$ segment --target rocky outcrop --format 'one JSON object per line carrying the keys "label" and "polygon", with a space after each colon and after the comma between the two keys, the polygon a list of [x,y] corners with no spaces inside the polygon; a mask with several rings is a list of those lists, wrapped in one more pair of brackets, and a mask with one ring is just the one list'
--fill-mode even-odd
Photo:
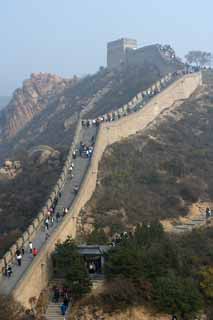
{"label": "rocky outcrop", "polygon": [[60,166],[61,159],[61,155],[59,151],[54,149],[49,146],[45,145],[38,145],[40,146],[36,146],[29,150],[29,151],[28,155],[29,159],[33,160],[36,165],[40,165],[46,162],[48,162],[48,167],[56,167]]}
{"label": "rocky outcrop", "polygon": [[0,181],[3,180],[14,179],[18,174],[22,172],[22,166],[20,161],[18,161],[6,160],[3,165],[4,166],[0,167]]}
{"label": "rocky outcrop", "polygon": [[30,121],[31,121],[33,117],[45,109],[49,102],[64,91],[66,88],[71,86],[75,81],[73,80],[67,80],[55,75],[52,75],[48,73],[33,73],[29,79],[24,81],[22,88],[17,89],[14,93],[12,98],[8,105],[2,112],[0,117],[1,119],[1,140],[6,138],[7,139],[12,137]]}

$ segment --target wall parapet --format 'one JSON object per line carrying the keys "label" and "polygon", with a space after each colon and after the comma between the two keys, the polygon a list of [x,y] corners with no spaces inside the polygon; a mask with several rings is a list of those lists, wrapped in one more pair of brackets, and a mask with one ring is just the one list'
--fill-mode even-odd
{"label": "wall parapet", "polygon": [[155,83],[145,90],[141,91],[135,96],[127,103],[125,105],[121,106],[115,110],[113,110],[94,119],[89,119],[83,120],[83,124],[89,123],[91,124],[95,121],[101,122],[108,121],[114,121],[119,119],[120,117],[125,116],[129,113],[138,111],[138,109],[142,108],[147,101],[149,99],[153,97],[167,87],[176,80],[186,74],[186,72],[181,70],[176,72],[167,74],[161,79],[155,82]]}
{"label": "wall parapet", "polygon": [[21,237],[23,241],[21,246],[17,246],[17,240],[16,243],[16,250],[14,249],[14,245],[11,246],[0,261],[0,280],[5,271],[6,265],[14,262],[15,258],[16,251],[18,249],[28,246],[29,241],[33,240],[36,234],[36,231],[42,227],[47,211],[53,204],[56,197],[58,197],[59,193],[62,190],[65,179],[66,180],[68,173],[68,168],[71,164],[73,151],[75,150],[81,129],[81,118],[79,114],[79,117],[76,128],[74,137],[65,162],[60,175],[49,196],[45,203],[43,208],[37,215],[32,222],[27,228],[25,232],[23,233]]}

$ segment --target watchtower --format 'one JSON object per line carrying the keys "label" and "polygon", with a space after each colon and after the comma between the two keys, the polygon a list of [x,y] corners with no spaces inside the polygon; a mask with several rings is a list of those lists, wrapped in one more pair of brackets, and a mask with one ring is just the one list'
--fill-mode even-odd
{"label": "watchtower", "polygon": [[110,68],[110,69],[119,67],[122,63],[126,63],[126,54],[127,50],[133,50],[137,49],[137,41],[133,39],[123,38],[121,38],[121,39],[107,43],[107,67]]}

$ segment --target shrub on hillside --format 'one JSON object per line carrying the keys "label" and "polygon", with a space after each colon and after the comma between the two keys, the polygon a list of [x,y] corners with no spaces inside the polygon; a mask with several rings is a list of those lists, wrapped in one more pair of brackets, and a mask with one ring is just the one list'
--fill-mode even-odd
{"label": "shrub on hillside", "polygon": [[86,240],[88,245],[98,244],[99,245],[103,245],[107,244],[108,240],[106,235],[103,229],[99,229],[95,228],[88,236]]}
{"label": "shrub on hillside", "polygon": [[186,177],[181,181],[180,186],[180,193],[184,200],[191,201],[189,202],[194,202],[198,201],[200,194],[204,191],[204,187],[199,179],[198,179],[194,177]]}
{"label": "shrub on hillside", "polygon": [[31,309],[25,310],[21,304],[17,302],[10,296],[8,296],[0,295],[0,319],[3,320],[45,320],[43,316],[35,314],[34,314]]}
{"label": "shrub on hillside", "polygon": [[[177,240],[170,238],[165,234],[161,225],[156,222],[149,225],[138,226],[132,238],[124,240],[117,246],[108,252],[107,261],[105,266],[106,270],[106,277],[109,282],[115,281],[119,278],[120,283],[125,282],[130,283],[132,295],[129,299],[129,305],[136,303],[137,304],[145,301],[149,303],[160,311],[171,313],[177,313],[183,317],[195,314],[203,307],[202,298],[197,281],[195,279],[196,274],[192,268],[193,254],[192,250],[186,250]],[[125,295],[123,306],[127,305]],[[117,295],[118,291],[114,291],[112,286],[113,294]],[[194,261],[193,263],[199,263]]]}
{"label": "shrub on hillside", "polygon": [[213,267],[211,266],[206,266],[208,267],[203,267],[201,271],[199,272],[200,280],[200,287],[206,298],[212,301],[213,299]]}
{"label": "shrub on hillside", "polygon": [[192,279],[186,279],[176,275],[172,271],[163,277],[157,277],[153,285],[152,303],[161,311],[179,315],[185,320],[185,316],[191,316],[195,315],[202,309],[203,305],[202,297],[197,287]]}
{"label": "shrub on hillside", "polygon": [[91,287],[91,282],[89,276],[88,271],[85,265],[83,258],[79,253],[76,245],[74,241],[69,236],[64,242],[56,245],[56,249],[52,256],[53,260],[55,275],[58,277],[64,278],[65,285],[71,289],[73,299],[77,299],[90,291]]}
{"label": "shrub on hillside", "polygon": [[105,312],[109,311],[110,312],[116,310],[121,310],[126,308],[131,305],[137,304],[142,302],[141,296],[139,294],[138,296],[138,291],[135,285],[130,279],[126,279],[118,277],[111,282],[107,283],[105,286],[104,291],[100,294],[99,299],[101,299],[97,302],[102,305]]}
{"label": "shrub on hillside", "polygon": [[156,219],[170,219],[187,215],[190,207],[194,202],[210,200],[213,198],[213,176],[211,172],[213,161],[213,142],[212,138],[213,112],[209,112],[212,108],[212,104],[208,97],[213,97],[213,87],[208,87],[203,95],[199,92],[197,96],[193,96],[182,105],[172,110],[168,117],[165,113],[164,120],[155,123],[145,131],[122,141],[114,144],[107,149],[100,165],[99,179],[100,183],[91,200],[94,205],[92,209],[96,223],[102,228],[107,227],[113,228],[112,218],[120,211],[125,214],[124,228],[141,223]]}
{"label": "shrub on hillside", "polygon": [[3,320],[22,320],[24,315],[24,310],[22,306],[18,303],[15,302],[12,298],[8,298],[7,296],[0,295],[0,319]]}

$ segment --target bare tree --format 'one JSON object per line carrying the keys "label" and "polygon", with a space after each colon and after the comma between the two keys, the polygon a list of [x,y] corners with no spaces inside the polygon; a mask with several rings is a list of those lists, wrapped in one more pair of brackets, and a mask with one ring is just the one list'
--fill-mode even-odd
{"label": "bare tree", "polygon": [[24,314],[24,310],[20,304],[16,302],[11,298],[10,297],[1,295],[0,298],[0,319],[3,320],[22,320],[22,318]]}
{"label": "bare tree", "polygon": [[8,296],[0,295],[0,320],[45,320],[43,316],[38,316],[33,314],[32,310],[26,310],[22,307],[20,303],[16,302],[11,296]]}
{"label": "bare tree", "polygon": [[202,67],[209,66],[210,68],[212,59],[212,54],[210,52],[200,51],[191,51],[185,56],[186,61],[190,64],[194,64],[198,67]]}

